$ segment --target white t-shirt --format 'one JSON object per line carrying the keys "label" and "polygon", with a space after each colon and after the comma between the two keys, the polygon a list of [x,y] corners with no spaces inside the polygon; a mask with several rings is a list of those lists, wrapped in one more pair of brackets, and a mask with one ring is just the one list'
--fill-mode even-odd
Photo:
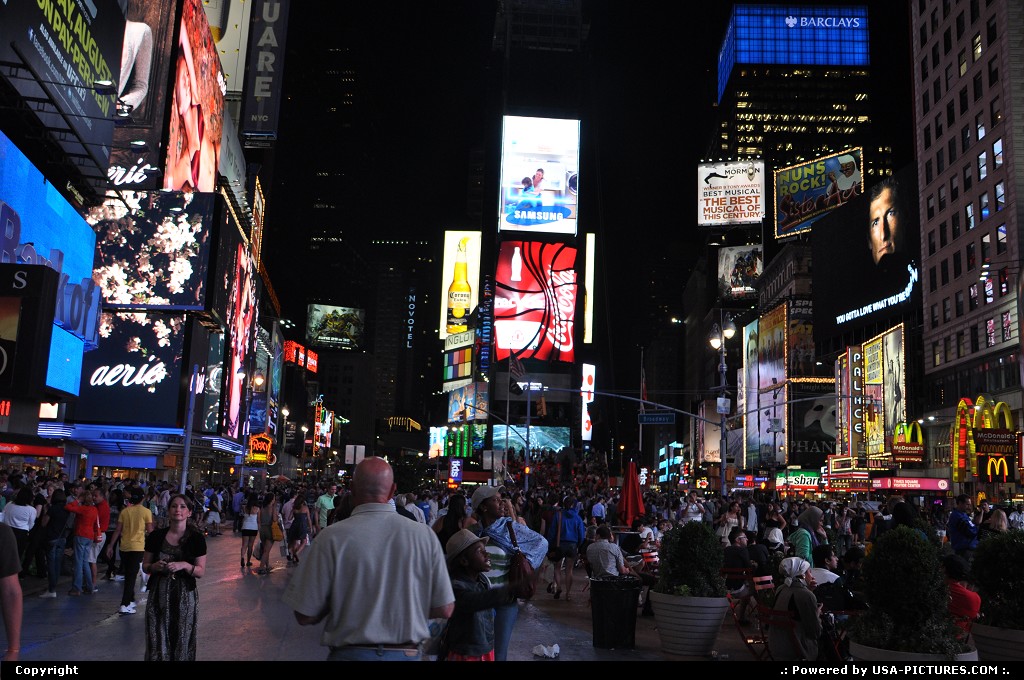
{"label": "white t-shirt", "polygon": [[36,521],[37,511],[33,505],[23,506],[12,503],[8,503],[4,509],[4,523],[13,528],[25,530],[31,530]]}
{"label": "white t-shirt", "polygon": [[814,567],[810,571],[817,584],[831,583],[835,581],[839,578],[839,575],[827,569]]}

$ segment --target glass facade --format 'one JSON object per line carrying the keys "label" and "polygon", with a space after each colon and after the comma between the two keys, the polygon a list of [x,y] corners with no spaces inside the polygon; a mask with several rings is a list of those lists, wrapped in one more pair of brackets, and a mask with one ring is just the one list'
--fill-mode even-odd
{"label": "glass facade", "polygon": [[737,5],[733,11],[719,56],[718,73],[718,99],[721,100],[733,68],[737,64],[768,64],[822,66],[869,66],[868,10],[866,6],[833,7],[823,6],[800,7]]}

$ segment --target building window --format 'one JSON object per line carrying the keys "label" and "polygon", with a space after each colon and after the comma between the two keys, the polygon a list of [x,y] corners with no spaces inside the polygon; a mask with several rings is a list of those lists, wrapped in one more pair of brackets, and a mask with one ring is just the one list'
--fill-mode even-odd
{"label": "building window", "polygon": [[930,125],[926,125],[924,129],[924,148],[927,149],[931,147],[932,141],[931,129]]}
{"label": "building window", "polygon": [[997,39],[997,28],[996,17],[994,16],[988,20],[986,30],[986,42],[990,48]]}
{"label": "building window", "polygon": [[982,43],[981,36],[980,32],[976,33],[972,39],[972,53],[973,61],[975,62],[979,60],[982,54]]}
{"label": "building window", "polygon": [[973,101],[977,102],[982,98],[983,94],[983,84],[982,75],[979,73],[974,75],[973,82]]}
{"label": "building window", "polygon": [[967,356],[967,352],[966,337],[963,331],[957,331],[957,358],[963,358]]}
{"label": "building window", "polygon": [[956,30],[956,34],[957,40],[961,39],[965,31],[965,16],[962,11],[957,17],[955,21]]}
{"label": "building window", "polygon": [[923,22],[920,27],[919,36],[922,50],[927,42],[927,25]]}
{"label": "building window", "polygon": [[926,198],[927,214],[929,219],[934,218],[935,212],[935,203],[934,196],[930,195]]}
{"label": "building window", "polygon": [[944,32],[943,37],[943,54],[946,55],[951,51],[952,47],[952,36],[951,29],[947,28]]}
{"label": "building window", "polygon": [[979,287],[977,283],[970,285],[968,299],[969,311],[973,311],[977,309],[979,305]]}
{"label": "building window", "polygon": [[998,58],[994,58],[989,61],[988,67],[989,81],[989,87],[993,86],[998,82],[999,78]]}
{"label": "building window", "polygon": [[960,237],[961,232],[960,221],[960,216],[959,212],[953,212],[951,216],[951,230],[953,241]]}
{"label": "building window", "polygon": [[930,91],[925,90],[922,95],[922,105],[923,113],[927,114],[930,110]]}
{"label": "building window", "polygon": [[962,127],[960,135],[961,145],[961,152],[965,154],[967,150],[970,143],[970,129],[968,124]]}
{"label": "building window", "polygon": [[929,292],[935,292],[937,288],[937,271],[934,266],[929,269]]}
{"label": "building window", "polygon": [[1005,207],[1005,181],[1000,181],[995,184],[994,191],[996,208],[996,211],[1002,211]]}
{"label": "building window", "polygon": [[939,344],[937,341],[932,343],[933,365],[936,367],[941,366],[942,362],[942,358],[940,353]]}
{"label": "building window", "polygon": [[953,82],[953,66],[951,63],[946,65],[945,72],[945,87],[948,92],[952,86]]}
{"label": "building window", "polygon": [[989,195],[986,191],[980,195],[979,200],[979,207],[980,211],[981,219],[984,220],[988,218],[990,213],[989,200]]}
{"label": "building window", "polygon": [[972,203],[968,203],[965,207],[965,226],[968,231],[974,229],[975,225],[974,211],[974,207]]}
{"label": "building window", "polygon": [[949,271],[948,260],[943,259],[940,264],[940,275],[941,285],[946,286],[949,282]]}
{"label": "building window", "polygon": [[964,296],[963,291],[957,291],[955,295],[955,313],[957,317],[963,316],[964,312]]}
{"label": "building window", "polygon": [[949,303],[949,298],[944,298],[942,301],[942,319],[943,323],[948,323],[952,318],[952,308]]}
{"label": "building window", "polygon": [[996,330],[995,321],[992,317],[985,321],[986,333],[986,347],[993,347],[996,343]]}
{"label": "building window", "polygon": [[1002,313],[1002,341],[1007,342],[1012,340],[1012,330],[1011,315],[1009,311]]}
{"label": "building window", "polygon": [[940,59],[939,46],[937,42],[932,45],[931,53],[932,61],[932,67],[935,68],[938,66]]}
{"label": "building window", "polygon": [[1002,224],[997,229],[997,242],[996,249],[997,255],[1004,254],[1007,252],[1007,236],[1006,225]]}
{"label": "building window", "polygon": [[934,255],[936,250],[935,231],[933,230],[928,233],[928,247],[929,255]]}
{"label": "building window", "polygon": [[963,171],[963,179],[964,187],[965,191],[969,190],[972,186],[972,169],[971,165],[965,165]]}
{"label": "building window", "polygon": [[959,178],[955,174],[950,177],[950,194],[951,200],[956,200],[959,195]]}
{"label": "building window", "polygon": [[953,349],[952,347],[951,338],[947,336],[943,340],[944,355],[946,362],[950,361],[954,358],[952,353]]}
{"label": "building window", "polygon": [[934,179],[934,175],[933,164],[931,160],[927,160],[925,163],[925,172],[926,184],[930,184]]}
{"label": "building window", "polygon": [[981,256],[983,264],[991,264],[991,234],[986,234],[982,236],[981,243]]}
{"label": "building window", "polygon": [[976,137],[978,141],[982,140],[986,134],[986,129],[984,120],[983,113],[978,113],[975,118]]}
{"label": "building window", "polygon": [[976,354],[979,350],[979,327],[977,325],[970,327],[971,339],[971,352]]}
{"label": "building window", "polygon": [[977,160],[978,176],[979,181],[985,180],[987,176],[987,151],[983,151],[978,154]]}
{"label": "building window", "polygon": [[962,255],[960,251],[958,251],[953,254],[953,273],[954,279],[959,278],[962,274]]}
{"label": "building window", "polygon": [[993,142],[993,167],[997,169],[1003,166],[1003,144],[1000,137]]}
{"label": "building window", "polygon": [[1002,267],[999,272],[999,297],[1005,297],[1009,292],[1009,271],[1008,267]]}
{"label": "building window", "polygon": [[941,83],[939,78],[936,78],[933,83],[933,98],[937,106],[941,96]]}
{"label": "building window", "polygon": [[938,305],[934,303],[931,307],[931,328],[934,329],[938,327],[939,323],[938,310]]}
{"label": "building window", "polygon": [[984,298],[985,304],[991,304],[994,300],[994,283],[992,277],[984,279]]}
{"label": "building window", "polygon": [[946,223],[941,221],[939,228],[940,248],[944,248],[948,243],[946,232]]}
{"label": "building window", "polygon": [[967,61],[967,55],[966,50],[961,50],[958,56],[959,70],[959,74],[961,77],[966,74],[968,62]]}
{"label": "building window", "polygon": [[947,193],[945,185],[940,185],[938,189],[938,210],[941,211],[945,209],[947,204]]}
{"label": "building window", "polygon": [[928,65],[927,56],[921,60],[920,66],[921,70],[921,81],[925,82],[928,76]]}
{"label": "building window", "polygon": [[949,163],[951,164],[956,161],[957,156],[957,152],[956,139],[952,137],[948,140],[947,146],[949,158]]}
{"label": "building window", "polygon": [[942,173],[945,168],[945,153],[944,149],[940,148],[936,154],[936,164],[937,172]]}
{"label": "building window", "polygon": [[998,95],[993,98],[990,107],[990,115],[993,127],[994,126],[1000,123],[1002,118],[1001,107],[1001,103]]}
{"label": "building window", "polygon": [[976,247],[974,243],[968,243],[966,247],[967,270],[969,271],[973,270],[977,266],[976,253]]}

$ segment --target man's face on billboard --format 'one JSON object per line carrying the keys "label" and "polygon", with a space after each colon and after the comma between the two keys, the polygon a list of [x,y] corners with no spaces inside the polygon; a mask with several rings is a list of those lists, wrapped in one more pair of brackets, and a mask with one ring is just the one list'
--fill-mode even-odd
{"label": "man's face on billboard", "polygon": [[877,197],[871,201],[869,211],[869,245],[874,263],[877,264],[883,256],[892,254],[902,249],[903,243],[903,233],[901,228],[899,210],[895,203],[895,196],[892,188],[886,187]]}

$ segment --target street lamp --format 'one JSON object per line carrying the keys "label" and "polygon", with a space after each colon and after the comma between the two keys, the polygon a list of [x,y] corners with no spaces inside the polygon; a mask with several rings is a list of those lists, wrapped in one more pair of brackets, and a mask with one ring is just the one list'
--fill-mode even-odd
{"label": "street lamp", "polygon": [[720,395],[717,401],[717,411],[720,416],[720,460],[721,494],[722,498],[727,497],[726,464],[727,441],[726,432],[726,417],[731,409],[731,404],[727,392],[726,341],[735,336],[736,327],[730,316],[720,309],[719,311],[720,317],[719,323],[714,324],[708,337],[708,341],[711,347],[719,352]]}

